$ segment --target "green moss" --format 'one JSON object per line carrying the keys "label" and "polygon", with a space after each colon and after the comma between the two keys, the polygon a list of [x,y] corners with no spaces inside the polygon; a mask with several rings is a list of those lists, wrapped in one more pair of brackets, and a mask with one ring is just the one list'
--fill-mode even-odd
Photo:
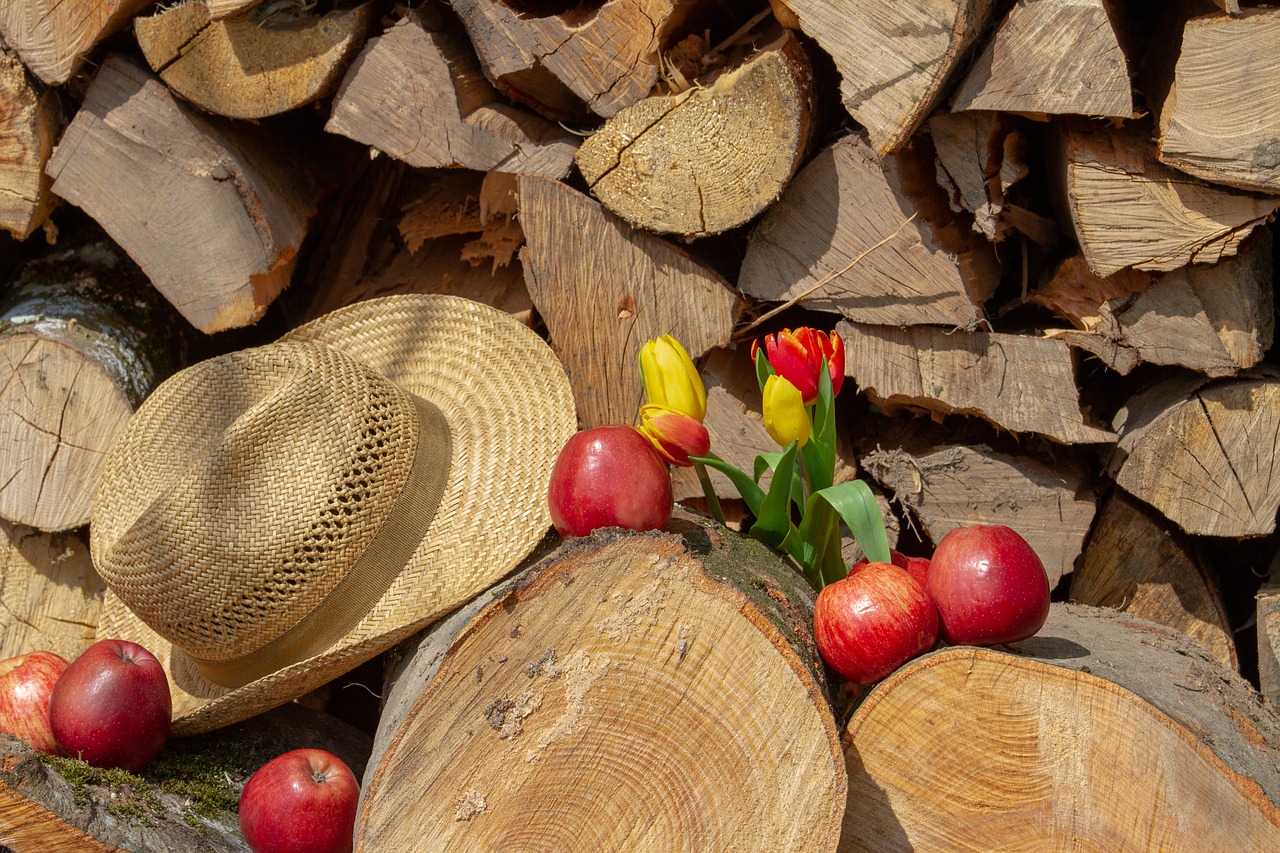
{"label": "green moss", "polygon": [[[97,768],[77,759],[36,754],[40,760],[50,767],[70,784],[75,804],[81,808],[87,807],[91,801],[98,803],[110,814],[121,819],[148,826],[152,825],[151,816],[163,813],[163,806],[153,786],[142,777],[118,768]],[[109,789],[113,795],[109,797],[95,796],[98,790]]]}

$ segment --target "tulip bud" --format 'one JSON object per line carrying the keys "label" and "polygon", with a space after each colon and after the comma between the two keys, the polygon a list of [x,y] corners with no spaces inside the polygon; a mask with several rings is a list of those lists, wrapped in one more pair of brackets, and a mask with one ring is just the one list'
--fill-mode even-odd
{"label": "tulip bud", "polygon": [[647,404],[640,408],[641,425],[636,429],[648,438],[663,459],[672,464],[684,467],[691,467],[695,464],[689,457],[705,457],[710,449],[710,439],[708,431],[701,422],[683,413],[661,405]]}
{"label": "tulip bud", "polygon": [[[817,399],[820,366],[826,360],[831,380],[833,396],[838,393],[844,378],[844,352],[842,339],[834,331],[829,335],[806,326],[793,331],[785,329],[775,335],[765,335],[766,357],[776,373],[786,378],[800,391],[805,404],[810,405]],[[758,341],[752,343],[751,358],[755,360],[760,345]]]}
{"label": "tulip bud", "polygon": [[762,413],[766,430],[779,445],[785,448],[795,439],[801,448],[809,441],[811,426],[801,393],[791,382],[781,375],[772,375],[766,381],[763,391]]}
{"label": "tulip bud", "polygon": [[642,380],[649,403],[672,409],[700,422],[706,417],[706,396],[703,382],[697,369],[681,344],[669,334],[663,337],[647,341],[639,353],[639,358]]}

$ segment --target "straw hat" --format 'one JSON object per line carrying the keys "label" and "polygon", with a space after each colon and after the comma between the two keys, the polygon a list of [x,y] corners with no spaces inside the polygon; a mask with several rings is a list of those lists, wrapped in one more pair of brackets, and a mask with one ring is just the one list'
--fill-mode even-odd
{"label": "straw hat", "polygon": [[373,299],[337,310],[291,332],[277,342],[200,362],[162,382],[135,413],[109,453],[93,505],[90,542],[95,564],[109,587],[97,635],[136,641],[156,654],[170,675],[176,734],[192,734],[228,725],[288,701],[326,683],[433,621],[510,572],[550,528],[546,491],[553,460],[577,426],[573,398],[563,367],[542,339],[508,315],[468,299],[416,294]]}

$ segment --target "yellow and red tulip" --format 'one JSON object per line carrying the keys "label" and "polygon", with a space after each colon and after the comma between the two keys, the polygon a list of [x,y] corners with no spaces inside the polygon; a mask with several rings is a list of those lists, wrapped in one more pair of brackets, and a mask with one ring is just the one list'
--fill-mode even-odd
{"label": "yellow and red tulip", "polygon": [[[800,391],[805,405],[810,405],[817,399],[820,366],[825,361],[829,369],[833,396],[838,393],[844,378],[844,351],[842,339],[836,332],[825,333],[806,326],[793,331],[788,329],[766,336],[764,340],[767,360],[777,374],[785,378]],[[751,349],[751,359],[755,361],[759,348],[759,341],[753,341]]]}
{"label": "yellow and red tulip", "polygon": [[705,457],[710,449],[710,437],[707,429],[700,421],[668,407],[654,404],[646,404],[639,409],[641,423],[636,429],[649,439],[659,454],[666,461],[677,466],[691,467],[695,464],[689,457]]}
{"label": "yellow and red tulip", "polygon": [[781,446],[785,448],[795,439],[802,448],[810,438],[811,426],[800,390],[782,375],[773,375],[768,377],[762,392],[762,413],[765,427],[771,437]]}
{"label": "yellow and red tulip", "polygon": [[683,347],[675,338],[668,334],[656,339],[649,340],[640,350],[639,359],[642,381],[649,403],[675,410],[699,422],[706,417],[706,397],[704,384],[696,367]]}

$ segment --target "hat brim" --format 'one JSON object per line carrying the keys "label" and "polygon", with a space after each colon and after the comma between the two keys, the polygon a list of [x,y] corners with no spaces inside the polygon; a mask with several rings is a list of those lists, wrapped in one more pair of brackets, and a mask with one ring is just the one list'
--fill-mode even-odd
{"label": "hat brim", "polygon": [[281,340],[320,343],[349,354],[408,391],[438,406],[450,425],[454,450],[443,495],[434,519],[408,564],[364,619],[327,650],[233,689],[209,682],[181,651],[149,628],[113,594],[107,593],[97,636],[135,641],[154,653],[168,672],[173,699],[173,734],[186,735],[216,729],[261,713],[321,686],[431,623],[503,577],[530,553],[551,526],[546,497],[550,471],[561,448],[578,427],[573,395],[563,366],[541,337],[506,313],[461,297],[427,294],[379,297],[342,308],[288,332]]}

